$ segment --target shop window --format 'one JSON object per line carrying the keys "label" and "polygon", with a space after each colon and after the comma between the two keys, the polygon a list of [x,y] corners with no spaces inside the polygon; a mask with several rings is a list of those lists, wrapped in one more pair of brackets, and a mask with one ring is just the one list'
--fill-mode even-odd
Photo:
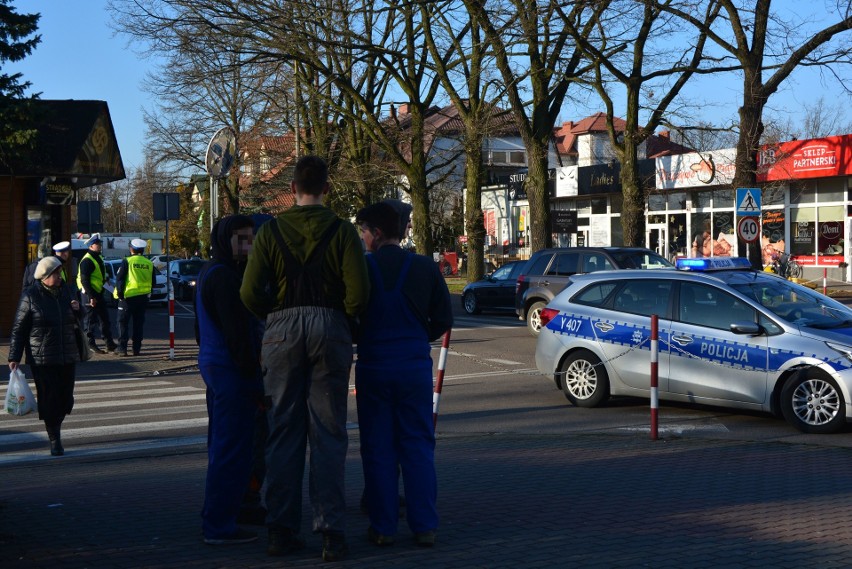
{"label": "shop window", "polygon": [[686,210],[686,192],[672,192],[667,195],[667,205],[669,210]]}
{"label": "shop window", "polygon": [[791,184],[790,193],[790,204],[813,204],[816,200],[816,191],[812,184],[808,182],[800,182]]}
{"label": "shop window", "polygon": [[821,203],[834,202],[839,202],[844,200],[846,180],[843,178],[826,178],[817,181],[817,201]]}
{"label": "shop window", "polygon": [[582,200],[577,200],[577,207],[578,215],[586,215],[586,216],[591,214],[591,205],[590,200],[584,199]]}
{"label": "shop window", "polygon": [[666,211],[666,198],[664,194],[657,193],[653,193],[648,195],[648,211]]}
{"label": "shop window", "polygon": [[607,200],[604,196],[604,198],[591,198],[591,214],[607,214]]}
{"label": "shop window", "polygon": [[791,220],[790,230],[791,234],[791,244],[790,251],[792,255],[814,255],[816,244],[816,231],[815,208],[809,207],[804,207],[800,208],[791,208],[790,212]]}
{"label": "shop window", "polygon": [[717,209],[722,208],[734,207],[734,189],[724,189],[722,190],[713,190],[713,207]]}
{"label": "shop window", "polygon": [[784,199],[785,189],[782,187],[765,187],[762,191],[762,206],[784,205]]}
{"label": "shop window", "polygon": [[701,209],[710,208],[712,205],[712,191],[695,191],[690,194],[693,209]]}
{"label": "shop window", "polygon": [[838,205],[836,206],[824,206],[817,208],[818,223],[817,242],[817,253],[823,255],[834,256],[843,254],[844,226],[843,206]]}
{"label": "shop window", "polygon": [[624,246],[623,229],[620,216],[614,216],[610,218],[610,233],[611,237],[610,241],[612,246]]}

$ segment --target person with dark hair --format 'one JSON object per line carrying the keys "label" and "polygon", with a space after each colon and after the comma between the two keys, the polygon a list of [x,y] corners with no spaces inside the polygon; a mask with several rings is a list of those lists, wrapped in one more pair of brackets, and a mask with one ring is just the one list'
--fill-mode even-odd
{"label": "person with dark hair", "polygon": [[323,533],[323,560],[340,561],[346,557],[344,471],[348,441],[346,425],[349,376],[353,355],[350,322],[363,312],[369,297],[369,280],[360,240],[352,224],[340,219],[322,203],[329,191],[327,166],[319,156],[305,156],[297,162],[291,187],[297,204],[260,228],[247,267],[240,292],[247,309],[266,321],[262,353],[265,398],[269,411],[269,436],[267,446],[266,504],[269,539],[267,553],[272,556],[284,555],[306,546],[299,532],[302,524],[302,493],[306,444],[310,444],[310,499],[313,509],[313,531]]}
{"label": "person with dark hair", "polygon": [[435,438],[432,417],[432,364],[430,342],[436,340],[451,328],[453,321],[450,295],[446,283],[432,259],[405,251],[398,246],[401,236],[399,218],[391,205],[378,203],[359,210],[356,220],[369,253],[367,257],[371,285],[369,306],[361,321],[356,366],[356,394],[367,507],[370,522],[367,538],[376,545],[393,544],[399,517],[398,479],[401,470],[407,511],[406,518],[417,545],[434,546],[438,527],[437,498],[437,481],[434,460]]}
{"label": "person with dark hair", "polygon": [[[57,257],[63,265],[67,262],[71,255],[71,251],[72,247],[70,241],[62,241],[52,246],[53,255]],[[37,282],[34,275],[38,264],[41,259],[37,259],[29,264],[25,269],[22,285],[22,292]],[[64,284],[70,284],[64,265],[61,269],[61,277]]]}
{"label": "person with dark hair", "polygon": [[130,323],[132,319],[132,354],[137,357],[140,353],[143,336],[145,318],[149,297],[155,283],[154,267],[152,261],[142,255],[148,243],[140,238],[133,238],[130,244],[130,251],[131,255],[123,260],[116,273],[116,282],[114,290],[114,296],[118,302],[119,347],[117,354],[124,357],[128,356],[128,345],[130,341]]}
{"label": "person with dark hair", "polygon": [[247,216],[236,215],[223,218],[216,222],[211,232],[212,259],[204,265],[199,275],[195,294],[196,320],[196,338],[199,345],[199,369],[207,388],[208,426],[208,467],[202,516],[202,532],[205,543],[212,545],[236,544],[257,540],[257,534],[238,527],[237,520],[251,474],[255,416],[262,393],[262,381],[259,358],[261,340],[259,323],[240,301],[239,292],[246,261],[253,242],[253,221]]}
{"label": "person with dark hair", "polygon": [[12,372],[17,369],[26,346],[31,349],[28,360],[36,386],[39,419],[44,421],[50,442],[51,455],[58,456],[65,454],[61,439],[61,425],[66,415],[70,414],[74,405],[75,365],[80,359],[76,341],[75,328],[80,304],[72,295],[70,288],[62,284],[62,262],[58,257],[50,255],[39,261],[34,276],[36,282],[22,292],[10,337],[9,367]]}
{"label": "person with dark hair", "polygon": [[99,233],[94,233],[85,243],[88,248],[87,252],[80,261],[77,279],[78,288],[83,296],[83,305],[87,307],[85,316],[88,340],[90,350],[94,352],[103,353],[103,350],[98,347],[94,335],[94,322],[99,321],[102,336],[106,343],[108,352],[113,352],[118,348],[113,338],[109,315],[103,294],[104,286],[108,279],[101,254],[102,248],[102,241]]}

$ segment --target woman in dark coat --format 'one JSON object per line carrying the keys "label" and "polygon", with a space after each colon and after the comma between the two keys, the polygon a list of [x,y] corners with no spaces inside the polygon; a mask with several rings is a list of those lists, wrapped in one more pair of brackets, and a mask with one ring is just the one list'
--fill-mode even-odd
{"label": "woman in dark coat", "polygon": [[75,363],[80,360],[75,335],[76,315],[80,308],[78,301],[73,299],[69,287],[63,285],[61,274],[62,263],[55,255],[40,260],[35,273],[35,283],[23,291],[19,304],[11,334],[11,341],[8,359],[10,371],[17,369],[26,347],[30,348],[32,358],[28,362],[32,370],[37,392],[39,419],[44,421],[50,441],[51,455],[58,456],[64,453],[59,430],[65,416],[71,412],[74,403]]}

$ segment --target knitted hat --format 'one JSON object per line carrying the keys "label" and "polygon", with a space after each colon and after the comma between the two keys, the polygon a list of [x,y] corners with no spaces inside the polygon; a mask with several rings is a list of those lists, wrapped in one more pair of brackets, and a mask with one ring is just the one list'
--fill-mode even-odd
{"label": "knitted hat", "polygon": [[61,260],[55,256],[48,256],[39,261],[34,274],[34,278],[39,281],[49,276],[63,265],[62,264]]}

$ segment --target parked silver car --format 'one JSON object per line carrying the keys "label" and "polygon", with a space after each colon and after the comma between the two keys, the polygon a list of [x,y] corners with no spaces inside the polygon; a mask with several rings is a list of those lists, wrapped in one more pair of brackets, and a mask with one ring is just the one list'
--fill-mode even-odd
{"label": "parked silver car", "polygon": [[765,411],[781,415],[801,432],[828,433],[840,430],[852,417],[852,309],[824,295],[770,274],[751,270],[746,259],[679,260],[679,266],[689,266],[692,270],[670,271],[607,271],[571,277],[571,284],[542,311],[542,331],[537,341],[536,362],[538,369],[552,378],[576,406],[595,407],[613,395],[650,396],[650,315],[658,315],[659,337],[658,375],[660,399]]}

